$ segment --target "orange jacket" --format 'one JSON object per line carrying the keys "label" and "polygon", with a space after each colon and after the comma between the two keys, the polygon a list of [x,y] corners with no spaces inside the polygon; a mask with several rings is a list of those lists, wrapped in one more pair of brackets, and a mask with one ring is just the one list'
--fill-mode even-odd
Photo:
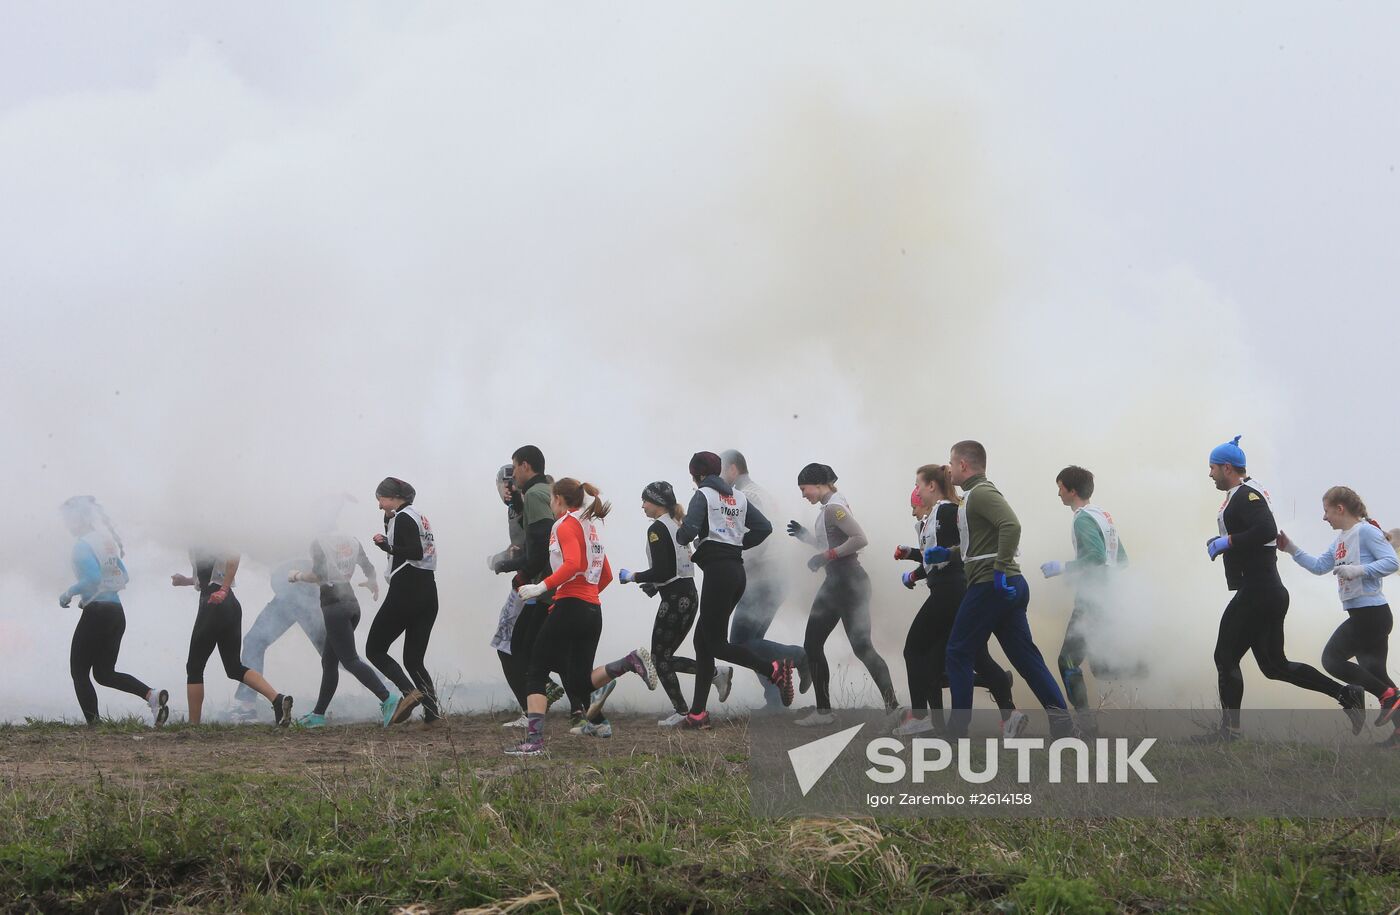
{"label": "orange jacket", "polygon": [[600,604],[599,594],[612,582],[613,574],[610,565],[605,555],[600,581],[596,586],[587,581],[583,574],[587,569],[587,553],[582,524],[574,517],[568,515],[558,527],[557,540],[563,559],[559,568],[546,578],[543,583],[554,592],[554,599],[577,598],[591,604]]}

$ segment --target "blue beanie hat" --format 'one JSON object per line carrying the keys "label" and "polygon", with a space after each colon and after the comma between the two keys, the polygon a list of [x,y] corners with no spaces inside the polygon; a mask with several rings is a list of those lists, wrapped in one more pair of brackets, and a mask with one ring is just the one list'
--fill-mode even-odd
{"label": "blue beanie hat", "polygon": [[1226,464],[1241,469],[1246,469],[1246,459],[1244,453],[1238,444],[1241,436],[1237,435],[1229,442],[1219,445],[1211,451],[1209,459],[1210,464]]}

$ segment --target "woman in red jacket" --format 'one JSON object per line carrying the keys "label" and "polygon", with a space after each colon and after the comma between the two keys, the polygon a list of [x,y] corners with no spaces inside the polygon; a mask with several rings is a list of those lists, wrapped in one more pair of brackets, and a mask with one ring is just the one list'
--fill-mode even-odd
{"label": "woman in red jacket", "polygon": [[[545,692],[551,670],[559,673],[574,710],[587,708],[591,691],[631,670],[645,679],[650,690],[657,686],[657,676],[645,649],[640,649],[615,662],[595,669],[593,664],[602,626],[600,594],[614,579],[597,524],[610,513],[610,503],[600,500],[597,487],[566,477],[552,484],[551,508],[557,520],[550,535],[549,552],[553,573],[540,583],[522,585],[517,591],[524,600],[533,600],[553,590],[553,602],[536,638],[526,679],[527,703],[527,730],[524,740],[505,749],[509,756],[535,756],[544,752],[543,724],[548,702]],[[610,736],[600,730],[589,736]]]}

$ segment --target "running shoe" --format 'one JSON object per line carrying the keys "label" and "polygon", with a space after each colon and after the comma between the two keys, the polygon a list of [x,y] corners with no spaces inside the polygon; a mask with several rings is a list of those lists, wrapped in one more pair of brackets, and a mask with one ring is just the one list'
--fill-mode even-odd
{"label": "running shoe", "polygon": [[713,678],[713,683],[716,690],[718,700],[722,703],[726,701],[732,689],[733,673],[733,666],[724,666],[716,668]]}
{"label": "running shoe", "polygon": [[256,723],[259,719],[258,712],[255,705],[251,703],[241,702],[236,702],[232,708],[229,715],[231,721],[237,724]]}
{"label": "running shoe", "polygon": [[276,725],[280,727],[286,727],[290,725],[292,719],[293,697],[289,695],[279,694],[272,702]]}
{"label": "running shoe", "polygon": [[326,716],[312,712],[300,717],[296,722],[299,727],[306,728],[318,728],[325,727],[327,723]]}
{"label": "running shoe", "polygon": [[547,706],[546,710],[556,702],[565,697],[566,693],[562,686],[550,679],[545,686],[545,694],[547,702]]}
{"label": "running shoe", "polygon": [[711,720],[707,711],[697,714],[687,714],[679,726],[685,729],[706,730],[711,728]]}
{"label": "running shoe", "polygon": [[501,725],[505,728],[518,728],[523,729],[528,727],[528,715],[522,714],[518,717]]}
{"label": "running shoe", "polygon": [[891,733],[895,736],[911,736],[934,731],[935,727],[931,721],[926,718],[921,718],[909,712],[903,722],[894,728]]}
{"label": "running shoe", "polygon": [[546,752],[542,738],[531,739],[527,738],[517,744],[510,745],[504,749],[505,755],[517,757],[529,757],[540,756]]}
{"label": "running shoe", "polygon": [[391,693],[380,705],[381,710],[382,726],[387,728],[390,724],[402,697],[395,693]]}
{"label": "running shoe", "polygon": [[1013,710],[1006,719],[1002,722],[1001,731],[1003,739],[1020,737],[1025,731],[1029,724],[1029,718],[1024,711]]}
{"label": "running shoe", "polygon": [[590,696],[590,704],[584,717],[588,720],[600,719],[605,704],[608,698],[616,690],[617,680],[612,680],[592,692]]}
{"label": "running shoe", "polygon": [[1385,691],[1380,698],[1380,712],[1374,722],[1376,726],[1380,726],[1388,722],[1400,709],[1400,690],[1392,687]]}
{"label": "running shoe", "polygon": [[787,658],[772,662],[772,672],[769,679],[778,689],[783,706],[790,707],[794,698],[793,679],[794,666],[791,660]]}
{"label": "running shoe", "polygon": [[1359,735],[1365,725],[1365,692],[1361,686],[1354,684],[1345,684],[1338,699],[1340,705],[1350,720],[1354,735]]}
{"label": "running shoe", "polygon": [[153,690],[148,702],[154,716],[154,726],[158,728],[162,726],[167,722],[169,715],[168,700],[170,695],[166,689]]}
{"label": "running shoe", "polygon": [[1241,740],[1241,736],[1238,729],[1222,726],[1211,731],[1193,736],[1191,740],[1194,744],[1205,745],[1231,743]]}
{"label": "running shoe", "polygon": [[599,722],[585,721],[580,725],[571,729],[569,733],[579,736],[586,736],[606,739],[612,737],[612,728],[610,722],[605,719]]}
{"label": "running shoe", "polygon": [[798,726],[808,727],[828,725],[837,722],[837,717],[833,712],[816,709],[808,715],[793,722]]}
{"label": "running shoe", "polygon": [[390,724],[399,724],[408,720],[411,716],[413,711],[421,702],[423,698],[421,691],[415,689],[400,698],[390,718]]}
{"label": "running shoe", "polygon": [[675,712],[669,716],[658,721],[658,726],[668,728],[673,728],[683,724],[687,716],[685,713]]}
{"label": "running shoe", "polygon": [[645,648],[640,648],[630,653],[626,659],[634,672],[644,679],[649,690],[656,690],[658,683],[658,676],[650,652]]}

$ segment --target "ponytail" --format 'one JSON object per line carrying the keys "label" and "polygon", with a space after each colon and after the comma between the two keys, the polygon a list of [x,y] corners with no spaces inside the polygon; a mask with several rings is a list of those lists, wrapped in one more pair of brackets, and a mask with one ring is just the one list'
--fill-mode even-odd
{"label": "ponytail", "polygon": [[596,486],[590,483],[582,483],[576,479],[565,477],[552,484],[552,494],[558,497],[571,512],[582,509],[581,518],[604,520],[612,508],[610,503],[599,499],[600,491]]}
{"label": "ponytail", "polygon": [[670,509],[669,514],[673,521],[678,525],[684,522],[686,513],[686,509],[678,503],[674,503]]}

